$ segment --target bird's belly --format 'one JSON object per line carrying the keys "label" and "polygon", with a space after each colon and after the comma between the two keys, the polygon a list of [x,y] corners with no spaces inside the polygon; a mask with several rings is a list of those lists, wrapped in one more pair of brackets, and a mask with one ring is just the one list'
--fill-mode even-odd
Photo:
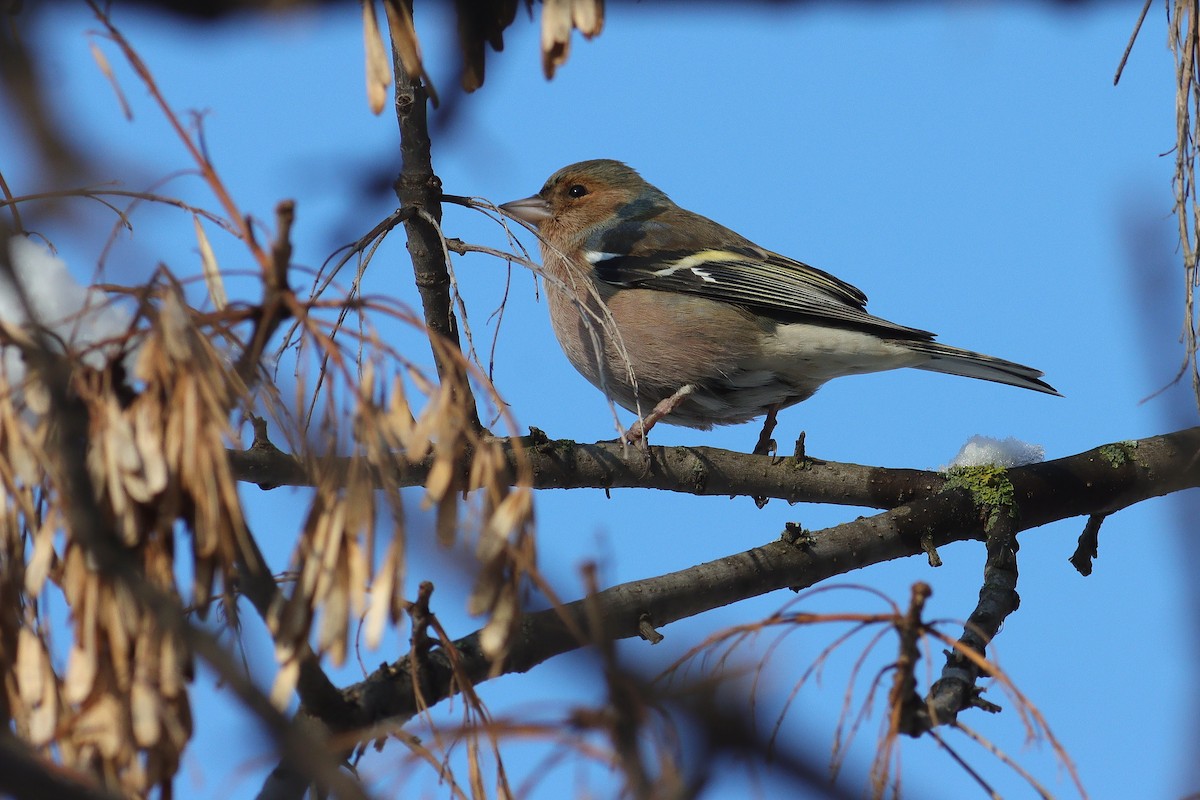
{"label": "bird's belly", "polygon": [[914,351],[899,341],[887,340],[866,332],[806,323],[779,324],[773,334],[764,341],[761,358],[747,366],[769,366],[779,373],[781,380],[819,386],[830,379],[847,375],[863,374],[913,366],[928,361],[928,357]]}
{"label": "bird's belly", "polygon": [[789,406],[809,398],[826,380],[843,375],[865,373],[914,364],[912,351],[869,334],[799,323],[778,323],[755,317],[740,307],[696,297],[645,290],[622,290],[601,301],[577,302],[566,293],[546,286],[552,316],[574,315],[572,324],[554,326],[560,343],[572,366],[622,408],[644,415],[684,386],[693,386],[693,392],[662,421],[700,429],[745,422],[765,414],[769,409]]}

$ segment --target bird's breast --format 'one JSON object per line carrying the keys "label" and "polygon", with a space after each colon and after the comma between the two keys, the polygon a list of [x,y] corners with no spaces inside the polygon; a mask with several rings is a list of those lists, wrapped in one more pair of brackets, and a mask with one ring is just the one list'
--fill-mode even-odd
{"label": "bird's breast", "polygon": [[641,289],[614,289],[591,282],[572,282],[569,277],[547,281],[546,290],[553,328],[566,357],[580,373],[621,407],[644,414],[683,386],[692,385],[696,391],[663,421],[698,428],[743,422],[764,414],[769,407],[789,405],[808,397],[817,386],[797,385],[782,380],[765,355],[777,324],[758,317],[740,307],[695,296]]}

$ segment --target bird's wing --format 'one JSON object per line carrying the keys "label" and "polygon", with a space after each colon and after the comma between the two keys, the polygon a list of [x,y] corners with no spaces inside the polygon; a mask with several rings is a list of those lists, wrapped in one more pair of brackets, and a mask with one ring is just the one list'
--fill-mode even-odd
{"label": "bird's wing", "polygon": [[931,339],[934,334],[888,321],[865,312],[866,295],[857,288],[823,271],[777,253],[750,246],[693,250],[662,250],[635,256],[593,251],[586,253],[598,279],[615,286],[687,293],[745,306],[759,313],[782,320],[815,319],[904,338]]}

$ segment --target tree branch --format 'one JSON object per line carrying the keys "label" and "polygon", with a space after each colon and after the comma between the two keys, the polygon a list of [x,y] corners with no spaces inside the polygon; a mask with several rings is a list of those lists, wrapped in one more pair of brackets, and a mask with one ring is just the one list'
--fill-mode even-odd
{"label": "tree branch", "polygon": [[80,774],[40,756],[25,742],[6,729],[0,733],[0,793],[21,800],[40,800],[44,798],[54,798],[58,800],[119,800],[119,795],[106,791],[95,782],[90,775]]}
{"label": "tree branch", "polygon": [[[967,490],[955,489],[925,497],[885,513],[814,532],[799,545],[781,540],[673,573],[612,587],[587,599],[525,615],[516,633],[506,662],[498,667],[488,661],[480,647],[478,631],[454,642],[459,669],[476,683],[510,672],[524,672],[550,658],[586,645],[569,631],[588,629],[588,608],[599,609],[605,620],[605,633],[615,639],[637,636],[645,615],[658,626],[782,588],[801,589],[867,565],[923,553],[922,538],[929,538],[935,546],[983,537],[983,522]],[[1200,485],[1200,427],[1138,441],[1135,460],[1116,465],[1094,450],[1059,460],[1009,470],[1020,515],[1011,525],[1014,533],[1080,514],[1110,513],[1150,498]],[[406,656],[343,691],[355,711],[345,719],[325,720],[335,731],[365,730],[386,720],[400,724],[417,712]],[[432,704],[458,691],[446,652],[436,648],[427,659],[423,687],[435,693],[424,700]]]}
{"label": "tree branch", "polygon": [[[406,73],[398,54],[392,53],[396,80],[396,113],[400,131],[402,167],[394,187],[401,207],[419,210],[406,219],[404,224],[417,287],[421,297],[426,325],[431,335],[440,337],[461,351],[458,323],[452,307],[449,276],[445,261],[445,251],[438,227],[441,221],[441,181],[433,171],[427,119],[427,93],[419,79]],[[432,351],[441,382],[459,393],[471,425],[478,429],[480,424],[465,370],[458,360],[446,358],[435,344]]]}
{"label": "tree branch", "polygon": [[[877,467],[829,461],[760,456],[706,447],[648,447],[646,455],[612,442],[579,444],[566,440],[547,440],[539,434],[507,441],[505,451],[510,479],[515,480],[517,460],[527,459],[533,470],[533,489],[580,489],[648,488],[705,496],[739,495],[782,499],[790,503],[811,502],[888,509],[935,494],[943,489],[946,476],[932,471]],[[1088,481],[1116,469],[1136,469],[1148,457],[1143,448],[1182,448],[1200,440],[1200,427],[1138,441],[1135,448],[1126,443],[1107,444],[1071,457],[1009,470],[1022,503],[1075,474],[1070,490],[1086,492],[1077,505],[1079,509],[1093,508],[1099,501]],[[315,480],[302,461],[281,451],[228,451],[237,479],[266,486],[313,486]],[[389,473],[387,485],[403,487],[424,486],[432,463],[432,457]],[[313,460],[322,475],[347,474],[352,459],[345,457],[320,457]],[[1113,465],[1109,454],[1114,447],[1136,454],[1127,463]],[[1171,468],[1185,472],[1196,468],[1181,452]],[[1157,479],[1170,481],[1171,475],[1158,475]],[[1092,512],[1079,510],[1065,516]]]}
{"label": "tree branch", "polygon": [[963,651],[969,650],[986,657],[986,647],[999,631],[1005,619],[1019,607],[1019,596],[1016,590],[1018,573],[1016,560],[1017,544],[1017,521],[1008,515],[1001,515],[989,529],[986,537],[987,555],[984,570],[984,578],[977,605],[968,618],[957,646],[946,653],[946,661],[939,679],[933,685],[926,700],[913,705],[901,731],[914,738],[939,725],[952,724],[957,718],[958,713],[971,707],[980,707],[990,711],[998,711],[999,707],[980,700],[975,684],[981,673],[980,665]]}
{"label": "tree branch", "polygon": [[[946,480],[940,473],[919,470],[884,468],[818,460],[759,456],[709,447],[649,447],[645,454],[614,442],[580,444],[567,440],[548,440],[539,434],[507,441],[504,450],[510,482],[515,480],[518,461],[525,458],[533,469],[533,489],[582,489],[650,488],[706,496],[742,495],[782,499],[788,502],[818,502],[886,509],[940,490]],[[268,486],[313,486],[314,478],[301,460],[280,451],[228,451],[237,479]],[[424,486],[433,460],[431,456],[416,464],[396,468],[388,477],[388,486]],[[347,474],[352,459],[343,457],[313,458],[322,475]],[[462,462],[472,461],[468,452]]]}

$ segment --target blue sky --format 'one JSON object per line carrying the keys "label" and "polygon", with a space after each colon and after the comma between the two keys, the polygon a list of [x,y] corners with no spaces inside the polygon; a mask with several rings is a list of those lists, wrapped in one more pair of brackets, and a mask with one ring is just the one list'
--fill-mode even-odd
{"label": "blue sky", "polygon": [[[1162,433],[1197,421],[1189,392],[1181,387],[1142,403],[1171,379],[1179,360],[1183,281],[1175,244],[1170,180],[1174,139],[1174,77],[1161,10],[1150,14],[1119,87],[1111,79],[1138,11],[1132,4],[1087,4],[1085,9],[965,2],[737,9],[714,3],[688,15],[681,4],[613,4],[602,36],[574,43],[570,59],[551,83],[540,75],[537,27],[521,14],[501,54],[490,54],[485,87],[434,116],[434,163],[447,191],[502,202],[531,194],[559,166],[589,157],[624,159],[681,204],[863,288],[876,315],[939,333],[941,341],[1037,366],[1065,398],[912,370],[843,379],[781,415],[776,435],[784,445],[806,430],[809,454],[826,459],[895,467],[938,468],[974,433],[1041,443],[1053,459],[1110,441]],[[1021,605],[995,643],[1001,664],[1042,712],[1074,760],[1092,798],[1172,797],[1200,788],[1189,742],[1195,742],[1194,639],[1183,525],[1198,508],[1195,491],[1119,513],[1104,524],[1095,575],[1082,579],[1066,564],[1084,520],[1071,520],[1023,534],[1019,556]],[[296,262],[312,268],[395,208],[386,184],[399,165],[394,118],[370,116],[364,99],[359,14],[350,6],[289,17],[246,17],[199,29],[172,18],[121,11],[114,19],[145,58],[175,109],[203,109],[208,150],[242,208],[269,222],[278,199],[297,199]],[[594,559],[606,584],[661,574],[772,540],[789,520],[815,530],[861,515],[861,510],[670,495],[628,490],[538,494],[537,508],[542,568],[565,597],[580,595],[579,565]],[[43,15],[37,32],[57,110],[109,179],[140,189],[189,163],[113,47],[104,47],[135,112],[128,123],[87,51],[97,25],[82,10],[63,6]],[[519,423],[583,442],[615,435],[605,401],[561,356],[529,274],[517,268],[496,347],[494,380]],[[177,789],[186,797],[251,797],[272,761],[251,719],[216,702],[209,675],[197,683],[197,736]],[[962,619],[973,607],[984,555],[978,543],[947,547],[938,571],[913,558],[856,573],[839,582],[872,586],[903,604],[915,579],[933,585],[932,616]],[[163,260],[180,275],[200,273],[191,219],[177,212],[146,208],[109,257],[105,279],[136,283]],[[590,659],[574,655],[484,689],[493,710],[551,707],[598,692]],[[621,654],[648,668],[664,664],[720,627],[759,619],[793,598],[776,594],[667,627],[664,644],[625,643]],[[509,271],[496,260],[474,255],[453,263],[479,350],[488,352]],[[828,668],[821,683],[802,690],[784,734],[824,758],[840,708],[846,669]],[[285,568],[300,520],[303,493],[244,490],[273,566]],[[912,797],[970,797],[971,784],[930,741],[904,743],[905,784]],[[1003,715],[964,721],[1017,757],[1057,796],[1073,793],[1046,746],[1028,747],[1010,701]],[[80,201],[71,224],[50,220],[45,229],[81,279],[89,279],[112,218]],[[463,612],[465,580],[446,570],[439,554],[417,547],[411,579],[436,581],[435,609],[456,635],[479,626]],[[773,659],[758,709],[768,725],[802,666],[833,636],[804,635]],[[434,79],[444,95],[453,92],[452,26],[418,2],[417,24]],[[365,288],[420,307],[398,234],[372,263]],[[753,423],[712,432],[656,427],[653,442],[750,449],[758,432]],[[40,189],[16,132],[0,125],[0,168],[17,194]],[[464,209],[446,208],[446,234],[498,247],[505,241],[497,226]],[[1031,796],[1016,778],[976,749],[958,744],[1005,798]],[[881,610],[868,595],[846,589],[806,600],[808,610]],[[387,790],[401,754],[394,745],[365,764]],[[579,787],[576,771],[548,774],[538,797],[558,797]],[[876,715],[851,752],[846,781],[870,759]],[[210,231],[223,266],[251,268],[234,243]],[[248,658],[269,673],[271,650],[249,623]],[[745,775],[732,770],[706,797],[743,796]],[[179,178],[165,189],[210,204],[197,179]],[[393,331],[398,347],[427,363],[426,347],[412,333]],[[231,296],[255,298],[254,281],[232,279]],[[518,775],[533,762],[523,748],[509,765]],[[443,797],[433,780],[404,784]],[[604,794],[605,778],[590,771],[589,784]]]}

